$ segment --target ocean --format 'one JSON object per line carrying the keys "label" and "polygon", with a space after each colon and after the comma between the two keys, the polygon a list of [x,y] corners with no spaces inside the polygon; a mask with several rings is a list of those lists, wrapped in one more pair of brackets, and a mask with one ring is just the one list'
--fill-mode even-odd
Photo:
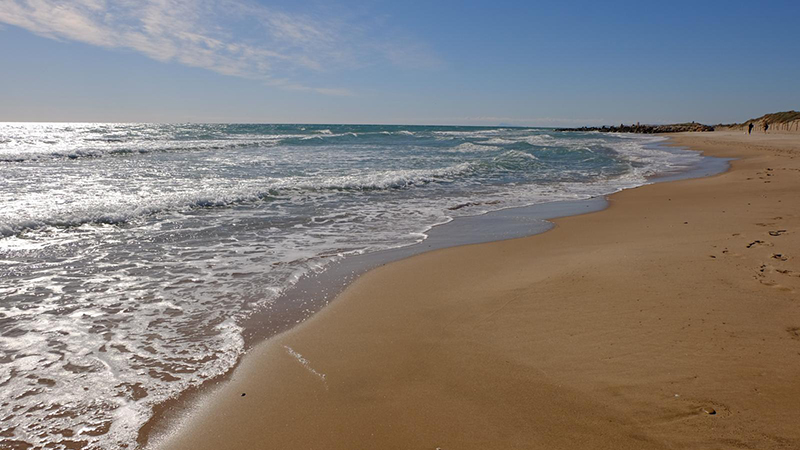
{"label": "ocean", "polygon": [[[649,183],[657,176],[685,172],[703,163],[698,152],[661,146],[658,136],[565,132],[532,128],[492,127],[344,125],[4,123],[0,125],[0,403],[0,446],[23,444],[51,448],[134,448],[140,427],[150,418],[154,407],[209,379],[228,373],[246,348],[249,325],[281,309],[282,295],[306,276],[324,272],[331,264],[358,255],[412,245],[425,240],[431,228],[459,218],[530,205],[594,198]],[[295,316],[299,322],[314,311],[311,307]]]}

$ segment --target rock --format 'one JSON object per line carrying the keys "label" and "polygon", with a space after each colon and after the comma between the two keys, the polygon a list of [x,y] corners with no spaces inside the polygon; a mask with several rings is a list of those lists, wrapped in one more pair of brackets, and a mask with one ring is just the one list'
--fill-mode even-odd
{"label": "rock", "polygon": [[693,122],[689,123],[660,125],[643,125],[639,124],[627,126],[621,123],[618,127],[613,126],[570,128],[562,128],[556,130],[558,131],[582,131],[617,132],[647,134],[683,132],[703,132],[714,131],[714,127]]}

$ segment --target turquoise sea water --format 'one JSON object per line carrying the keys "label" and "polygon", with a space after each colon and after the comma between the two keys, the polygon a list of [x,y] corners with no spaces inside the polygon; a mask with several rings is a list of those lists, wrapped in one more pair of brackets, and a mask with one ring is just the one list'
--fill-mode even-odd
{"label": "turquoise sea water", "polygon": [[658,137],[559,132],[527,128],[312,125],[6,124],[0,124],[0,418],[0,446],[14,441],[55,448],[132,448],[139,428],[150,416],[153,406],[231,368],[244,350],[243,327],[254,314],[269,314],[283,292],[306,274],[323,271],[330,262],[362,253],[413,244],[424,239],[427,230],[454,218],[517,206],[598,196],[647,183],[652,175],[683,171],[701,162],[698,153],[655,146]]}

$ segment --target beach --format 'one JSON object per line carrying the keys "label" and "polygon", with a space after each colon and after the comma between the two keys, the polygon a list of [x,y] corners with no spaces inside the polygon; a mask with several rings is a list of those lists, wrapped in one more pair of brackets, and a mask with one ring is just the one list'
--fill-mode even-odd
{"label": "beach", "polygon": [[672,143],[716,156],[736,159],[727,173],[711,177],[648,185],[611,195],[607,210],[555,220],[555,229],[530,237],[433,251],[379,267],[360,277],[327,307],[302,324],[251,349],[228,380],[218,384],[190,414],[165,435],[151,439],[151,447],[167,449],[340,448],[545,448],[797,448],[800,444],[800,372],[800,281],[798,192],[800,188],[800,135],[747,135],[737,132],[671,134]]}
{"label": "beach", "polygon": [[760,6],[716,1],[687,5],[578,3],[416,2],[278,2],[242,0],[0,0],[0,42],[5,68],[0,75],[0,281],[0,449],[102,450],[403,449],[800,449],[800,91],[796,85],[799,1]]}
{"label": "beach", "polygon": [[530,236],[554,227],[547,219],[600,210],[607,206],[606,195],[649,183],[653,176],[687,178],[720,173],[728,167],[725,159],[700,156],[699,152],[664,146],[664,137],[614,133],[566,132],[531,128],[387,125],[163,124],[85,124],[0,123],[0,190],[6,194],[0,213],[0,318],[4,320],[0,351],[10,359],[0,366],[0,393],[16,401],[0,403],[0,416],[8,418],[0,434],[0,446],[119,448],[143,443],[151,428],[226,377],[253,346],[298,325],[328,304],[353,280],[370,269],[435,249]]}

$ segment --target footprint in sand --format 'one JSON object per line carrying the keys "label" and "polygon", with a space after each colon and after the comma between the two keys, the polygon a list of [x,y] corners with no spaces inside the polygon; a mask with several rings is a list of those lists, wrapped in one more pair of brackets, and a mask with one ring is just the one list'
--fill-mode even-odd
{"label": "footprint in sand", "polygon": [[768,275],[774,272],[774,268],[765,264],[762,264],[756,273],[755,278],[762,284],[771,287],[777,287],[778,283],[771,279],[766,278]]}
{"label": "footprint in sand", "polygon": [[790,270],[782,269],[776,267],[768,264],[761,264],[754,277],[762,285],[778,289],[778,290],[790,292],[794,292],[794,289],[790,286],[785,285],[778,282],[779,279],[783,279],[793,285],[793,283],[785,278],[775,278],[776,276],[785,277],[800,278],[800,275]]}
{"label": "footprint in sand", "polygon": [[768,264],[762,264],[759,268],[759,274],[772,273],[776,273],[784,275],[795,276],[793,271],[776,267]]}
{"label": "footprint in sand", "polygon": [[789,327],[785,330],[789,333],[791,338],[796,340],[800,340],[800,327]]}
{"label": "footprint in sand", "polygon": [[765,245],[769,246],[773,245],[765,241],[759,240],[755,240],[746,246],[746,248],[751,248],[758,245]]}
{"label": "footprint in sand", "polygon": [[[758,178],[761,180],[765,180],[767,176],[768,177],[771,177],[775,174],[769,173],[773,170],[771,169],[767,169],[767,172],[755,172],[757,173],[755,174],[760,176]],[[748,178],[748,180],[752,179],[753,178]],[[770,181],[766,181],[764,182],[768,182]]]}

